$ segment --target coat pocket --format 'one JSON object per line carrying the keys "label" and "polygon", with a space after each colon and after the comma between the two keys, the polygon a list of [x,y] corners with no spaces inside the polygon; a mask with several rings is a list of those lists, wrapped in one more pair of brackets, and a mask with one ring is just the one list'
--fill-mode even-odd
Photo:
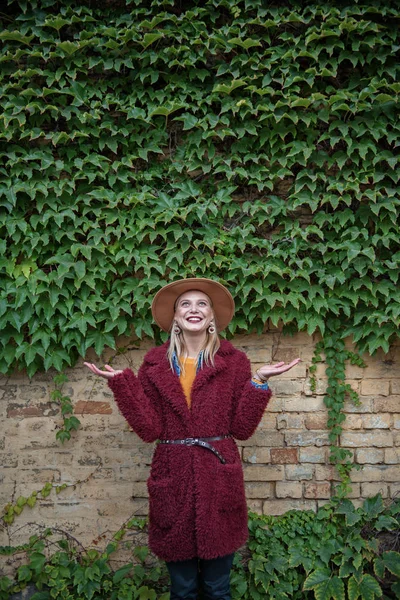
{"label": "coat pocket", "polygon": [[225,512],[234,511],[241,507],[246,506],[244,483],[242,467],[240,463],[233,464],[218,465],[217,488],[216,494],[218,510]]}
{"label": "coat pocket", "polygon": [[149,516],[150,522],[164,529],[170,528],[177,517],[176,512],[176,503],[175,496],[176,492],[173,486],[172,478],[168,477],[169,478],[157,479],[148,479],[147,484],[149,495]]}

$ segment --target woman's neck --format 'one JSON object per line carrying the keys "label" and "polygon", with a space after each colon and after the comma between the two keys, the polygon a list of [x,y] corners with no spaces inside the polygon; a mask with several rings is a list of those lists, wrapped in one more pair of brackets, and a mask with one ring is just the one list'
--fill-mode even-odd
{"label": "woman's neck", "polygon": [[202,334],[198,335],[198,334],[191,335],[187,331],[184,334],[184,340],[187,352],[187,356],[190,358],[196,358],[204,346],[206,339],[206,333]]}

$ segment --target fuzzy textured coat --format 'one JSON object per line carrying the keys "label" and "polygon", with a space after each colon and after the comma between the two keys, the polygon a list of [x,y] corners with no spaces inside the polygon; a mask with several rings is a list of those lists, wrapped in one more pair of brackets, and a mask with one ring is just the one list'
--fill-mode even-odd
{"label": "fuzzy textured coat", "polygon": [[246,440],[253,434],[261,419],[271,394],[270,390],[258,389],[251,384],[250,362],[244,353],[234,348],[230,342],[221,339],[221,345],[215,357],[215,366],[203,366],[196,376],[192,389],[192,402],[189,410],[179,378],[171,369],[166,354],[168,342],[148,352],[136,377],[129,368],[108,381],[121,412],[135,432],[146,442],[154,442],[159,439],[180,439],[188,437],[210,437],[230,434],[232,438],[211,442],[227,461],[225,465],[209,450],[196,446],[156,445],[148,484],[149,496],[149,546],[156,555],[169,562],[193,558],[212,559],[232,553],[245,543],[248,534],[247,513],[242,466],[237,446],[233,439]]}

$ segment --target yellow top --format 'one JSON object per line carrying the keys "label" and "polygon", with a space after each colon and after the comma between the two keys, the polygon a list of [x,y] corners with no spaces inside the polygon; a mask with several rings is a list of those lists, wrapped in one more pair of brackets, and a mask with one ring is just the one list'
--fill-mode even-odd
{"label": "yellow top", "polygon": [[181,384],[186,398],[189,409],[191,406],[191,391],[194,380],[196,376],[197,363],[197,359],[193,358],[187,358],[185,359],[180,359],[184,361],[184,374],[181,369],[180,380]]}

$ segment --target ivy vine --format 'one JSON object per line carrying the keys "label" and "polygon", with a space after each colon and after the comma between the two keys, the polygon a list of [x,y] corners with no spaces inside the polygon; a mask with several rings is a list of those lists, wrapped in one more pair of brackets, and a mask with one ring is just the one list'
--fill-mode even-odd
{"label": "ivy vine", "polygon": [[41,489],[32,491],[29,496],[20,495],[15,501],[13,499],[4,506],[2,513],[0,513],[0,529],[12,525],[16,517],[17,517],[21,514],[25,507],[33,508],[36,504],[38,500],[48,497],[54,489],[57,494],[61,493],[64,489],[72,487],[74,488],[78,485],[85,483],[91,479],[99,469],[100,465],[84,479],[75,481],[71,483],[56,484],[50,481],[46,482]]}
{"label": "ivy vine", "polygon": [[347,417],[343,411],[346,398],[350,399],[356,407],[361,405],[358,394],[349,384],[345,383],[345,365],[347,361],[362,368],[367,366],[359,354],[346,349],[342,331],[343,327],[341,322],[337,319],[330,319],[327,324],[327,333],[323,340],[319,341],[315,347],[311,365],[309,369],[310,374],[311,390],[316,392],[316,380],[315,375],[317,364],[323,360],[321,354],[325,354],[327,385],[324,402],[328,410],[328,418],[327,425],[329,430],[330,450],[330,462],[336,466],[341,483],[336,487],[335,494],[338,498],[346,497],[350,489],[350,470],[360,467],[353,462],[353,453],[349,449],[340,447],[340,436],[343,430],[341,425]]}
{"label": "ivy vine", "polygon": [[59,404],[61,409],[61,414],[63,418],[63,425],[58,430],[55,438],[63,443],[71,439],[71,431],[73,430],[77,431],[81,423],[79,419],[73,415],[73,407],[71,398],[69,396],[63,395],[62,390],[64,384],[68,381],[68,377],[64,373],[60,373],[53,378],[55,388],[51,393],[51,399]]}
{"label": "ivy vine", "polygon": [[238,308],[227,335],[243,330],[263,331],[267,321],[325,335],[328,319],[339,318],[342,337],[351,335],[361,351],[387,350],[399,331],[400,301],[399,293],[400,233],[398,178],[399,13],[397,0],[327,3],[289,1],[277,6],[253,0],[189,0],[185,2],[131,0],[88,1],[9,0],[7,10],[0,13],[2,50],[0,60],[0,372],[26,368],[29,375],[52,367],[59,371],[93,348],[99,355],[105,347],[114,347],[117,335],[158,336],[150,321],[150,299],[164,282],[191,275],[217,277],[232,290]]}

